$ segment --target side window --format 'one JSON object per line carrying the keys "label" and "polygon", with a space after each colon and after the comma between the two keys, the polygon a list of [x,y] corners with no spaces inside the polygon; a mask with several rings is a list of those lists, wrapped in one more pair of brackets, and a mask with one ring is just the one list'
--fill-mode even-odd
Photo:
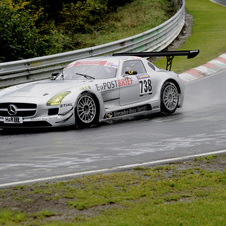
{"label": "side window", "polygon": [[138,74],[142,73],[146,73],[145,67],[144,66],[142,62],[143,61],[137,60],[128,60],[130,61],[126,61],[123,63],[123,67],[122,72],[124,75],[126,71],[137,71]]}
{"label": "side window", "polygon": [[150,62],[148,62],[149,67],[150,67],[154,70],[156,70],[155,66]]}

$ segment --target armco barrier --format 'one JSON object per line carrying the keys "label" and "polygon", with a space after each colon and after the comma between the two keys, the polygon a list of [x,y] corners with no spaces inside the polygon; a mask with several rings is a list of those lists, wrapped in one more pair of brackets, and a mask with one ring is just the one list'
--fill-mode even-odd
{"label": "armco barrier", "polygon": [[179,8],[178,12],[171,18],[165,22],[158,26],[154,28],[134,36],[109,43],[97,46],[73,51],[57,54],[41,57],[4,63],[0,63],[0,87],[5,87],[26,82],[39,80],[51,77],[52,72],[61,70],[65,65],[77,59],[81,59],[94,56],[104,55],[108,55],[114,52],[125,52],[130,51],[134,52],[145,51],[160,51],[167,47],[180,33],[185,23],[185,0],[174,0],[174,7]]}

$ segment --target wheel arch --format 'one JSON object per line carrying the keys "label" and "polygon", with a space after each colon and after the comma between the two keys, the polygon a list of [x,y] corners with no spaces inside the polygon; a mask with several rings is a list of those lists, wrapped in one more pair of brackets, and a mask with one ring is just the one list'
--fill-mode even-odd
{"label": "wheel arch", "polygon": [[97,106],[97,114],[98,120],[100,119],[101,111],[101,106],[100,101],[96,94],[95,93],[88,90],[85,90],[80,93],[79,94],[76,99],[75,106],[74,105],[75,109],[77,106],[77,102],[80,96],[86,94],[87,94],[91,95],[94,99],[95,102]]}
{"label": "wheel arch", "polygon": [[[179,84],[178,83],[178,82],[173,79],[169,79],[165,80],[162,84],[160,94],[160,105],[161,111],[162,113],[173,114],[176,110],[176,108],[178,108],[180,100],[180,96],[182,91]],[[178,98],[177,107],[173,110],[172,111],[166,108],[167,107],[163,104],[163,100],[162,97],[164,89],[168,82],[168,84],[171,83],[176,86],[179,96]]]}
{"label": "wheel arch", "polygon": [[94,99],[97,105],[98,110],[98,114],[100,114],[100,103],[99,99],[96,95],[96,94],[90,91],[86,90],[84,91],[79,94],[77,99],[76,102],[76,104],[79,97],[80,96],[84,94],[90,94]]}
{"label": "wheel arch", "polygon": [[[173,79],[167,79],[167,80],[163,82],[162,86],[163,88],[163,85],[167,82],[172,82],[177,88],[180,95],[181,93],[181,89],[177,81]],[[162,89],[161,90],[162,92]]]}

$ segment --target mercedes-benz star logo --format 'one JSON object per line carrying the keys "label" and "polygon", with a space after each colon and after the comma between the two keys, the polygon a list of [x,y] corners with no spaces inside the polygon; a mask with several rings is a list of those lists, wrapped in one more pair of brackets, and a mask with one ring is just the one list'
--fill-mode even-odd
{"label": "mercedes-benz star logo", "polygon": [[8,106],[8,114],[11,116],[15,116],[17,113],[17,107],[15,105],[11,104]]}

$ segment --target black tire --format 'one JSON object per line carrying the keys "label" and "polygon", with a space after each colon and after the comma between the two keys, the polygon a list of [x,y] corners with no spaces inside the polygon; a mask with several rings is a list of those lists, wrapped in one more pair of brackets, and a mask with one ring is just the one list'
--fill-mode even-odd
{"label": "black tire", "polygon": [[161,112],[164,113],[169,114],[169,115],[174,113],[176,110],[178,106],[179,98],[179,94],[177,86],[174,83],[170,82],[165,82],[162,88],[161,95]]}
{"label": "black tire", "polygon": [[75,115],[76,125],[80,127],[87,127],[97,122],[98,120],[98,118],[99,112],[97,103],[94,97],[90,94],[88,93],[84,93],[86,94],[81,94],[81,95],[78,99],[75,110]]}

